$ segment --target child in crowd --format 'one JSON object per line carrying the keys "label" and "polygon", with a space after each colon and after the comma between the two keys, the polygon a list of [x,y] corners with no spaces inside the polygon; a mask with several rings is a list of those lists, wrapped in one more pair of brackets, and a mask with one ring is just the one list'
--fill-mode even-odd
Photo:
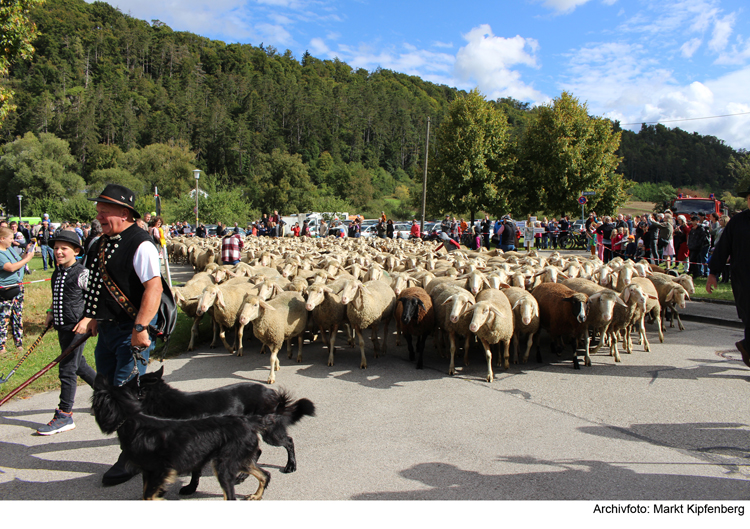
{"label": "child in crowd", "polygon": [[[54,242],[54,252],[57,266],[52,276],[52,305],[47,312],[46,325],[54,324],[54,328],[58,331],[58,339],[62,351],[68,348],[78,336],[72,330],[84,314],[83,292],[87,287],[88,271],[77,259],[77,255],[83,252],[83,247],[76,232],[65,230],[58,233],[50,242]],[[93,388],[96,372],[88,364],[83,354],[84,342],[59,363],[59,376],[61,384],[60,400],[52,421],[36,430],[38,434],[46,436],[70,430],[76,427],[72,417],[72,410],[76,392],[78,375]]]}

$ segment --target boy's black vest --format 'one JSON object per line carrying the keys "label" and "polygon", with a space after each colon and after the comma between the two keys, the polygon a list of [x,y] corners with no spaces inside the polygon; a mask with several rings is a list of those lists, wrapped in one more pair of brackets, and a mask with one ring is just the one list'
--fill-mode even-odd
{"label": "boy's black vest", "polygon": [[84,292],[83,288],[88,272],[81,263],[77,261],[70,267],[63,269],[58,266],[53,273],[51,282],[52,288],[52,311],[55,330],[72,330],[82,317],[84,308]]}
{"label": "boy's black vest", "polygon": [[100,252],[103,244],[105,249],[104,261],[107,273],[122,291],[134,307],[139,310],[143,294],[145,290],[133,267],[133,259],[140,244],[146,241],[151,241],[150,235],[144,230],[134,224],[116,236],[102,236],[92,248],[91,259],[86,263],[89,270],[89,288],[84,297],[85,301],[84,316],[99,320],[114,320],[122,323],[134,321],[120,306],[104,284],[99,267]]}
{"label": "boy's black vest", "polygon": [[504,221],[504,229],[501,235],[501,241],[503,245],[515,245],[516,239],[515,240],[516,230],[516,225],[511,221]]}

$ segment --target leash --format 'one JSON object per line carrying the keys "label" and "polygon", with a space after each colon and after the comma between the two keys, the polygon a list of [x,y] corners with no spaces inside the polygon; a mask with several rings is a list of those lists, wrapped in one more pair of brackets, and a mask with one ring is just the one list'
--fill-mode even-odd
{"label": "leash", "polygon": [[35,280],[33,281],[21,282],[10,285],[0,286],[0,290],[1,289],[13,288],[17,286],[31,284],[41,282],[51,281],[51,278],[47,278],[45,279]]}
{"label": "leash", "polygon": [[12,370],[11,370],[7,376],[0,376],[0,384],[4,384],[14,375],[17,370],[25,361],[42,340],[45,335],[48,331],[53,325],[52,321],[43,331]]}
{"label": "leash", "polygon": [[0,406],[3,405],[16,395],[51,369],[68,356],[91,336],[91,331],[87,331],[84,335],[80,335],[80,338],[73,343],[54,360],[15,389],[0,401]]}

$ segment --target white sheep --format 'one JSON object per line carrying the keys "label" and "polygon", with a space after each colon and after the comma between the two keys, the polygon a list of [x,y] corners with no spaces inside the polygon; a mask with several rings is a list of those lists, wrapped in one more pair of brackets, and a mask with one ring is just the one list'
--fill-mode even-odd
{"label": "white sheep", "polygon": [[[492,358],[491,345],[503,343],[503,369],[509,369],[509,349],[514,327],[513,322],[513,312],[510,302],[503,292],[493,289],[485,289],[478,293],[475,303],[471,309],[472,315],[469,329],[483,344],[487,365],[486,381],[491,383],[494,379],[491,363]],[[500,361],[500,356],[498,352],[498,366]]]}
{"label": "white sheep", "polygon": [[362,330],[368,328],[372,329],[371,337],[374,345],[376,359],[380,348],[377,336],[380,323],[384,325],[382,354],[387,352],[387,342],[388,328],[396,303],[396,296],[389,284],[379,280],[363,283],[356,281],[355,293],[351,297],[342,290],[342,303],[347,306],[347,317],[359,340],[361,355],[361,361],[360,368],[367,368]]}
{"label": "white sheep", "polygon": [[518,364],[518,347],[522,337],[526,335],[526,347],[522,359],[523,364],[527,362],[532,345],[535,338],[537,339],[537,350],[539,354],[538,338],[540,330],[539,321],[539,310],[537,301],[530,293],[524,289],[516,287],[508,287],[503,289],[503,292],[511,303],[514,315],[514,335],[513,339],[514,349],[513,362]]}
{"label": "white sheep", "polygon": [[305,306],[305,300],[299,292],[283,292],[274,298],[267,302],[257,296],[246,296],[243,302],[241,312],[238,319],[243,326],[253,321],[253,335],[271,350],[270,361],[270,372],[267,383],[271,384],[275,383],[275,371],[279,370],[278,353],[285,340],[287,344],[287,348],[291,358],[291,338],[298,337],[298,351],[297,362],[301,361],[302,347],[302,335],[306,328],[308,315]]}

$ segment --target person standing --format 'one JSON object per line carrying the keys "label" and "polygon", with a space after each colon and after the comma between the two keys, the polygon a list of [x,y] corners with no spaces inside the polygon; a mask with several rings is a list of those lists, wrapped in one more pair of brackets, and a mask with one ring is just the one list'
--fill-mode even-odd
{"label": "person standing", "polygon": [[42,220],[42,226],[38,233],[38,239],[42,256],[43,266],[45,272],[48,268],[48,258],[49,260],[49,266],[56,268],[56,261],[54,257],[54,253],[50,245],[50,240],[52,236],[52,231],[49,225],[49,220]]}
{"label": "person standing", "polygon": [[710,264],[710,271],[706,284],[706,291],[710,294],[717,285],[717,277],[721,272],[728,259],[730,259],[731,274],[731,284],[738,315],[745,327],[743,340],[736,342],[736,346],[742,355],[742,359],[746,366],[750,367],[750,355],[748,337],[748,330],[750,326],[750,189],[739,194],[746,198],[748,208],[731,218],[724,228],[714,251]]}
{"label": "person standing", "polygon": [[386,226],[386,237],[390,239],[394,239],[394,224],[392,219],[388,219]]}
{"label": "person standing", "polygon": [[710,243],[710,235],[707,229],[703,225],[698,216],[691,216],[691,230],[688,236],[688,246],[690,261],[690,273],[694,278],[703,277],[707,274],[705,268],[706,264],[705,252]]}
{"label": "person standing", "polygon": [[7,338],[8,328],[12,328],[12,332],[15,344],[19,350],[22,349],[23,333],[23,324],[22,317],[23,313],[24,289],[22,283],[26,264],[34,257],[34,245],[29,245],[26,253],[21,258],[11,248],[14,235],[12,230],[6,227],[0,227],[0,356],[6,352],[5,345]]}
{"label": "person standing", "polygon": [[[58,334],[58,339],[61,351],[65,351],[77,337],[73,329],[83,314],[83,292],[87,288],[89,272],[76,257],[83,254],[83,247],[75,233],[71,231],[63,231],[53,241],[57,265],[51,279],[52,295],[52,302],[47,314],[45,325],[53,324]],[[37,430],[38,435],[48,436],[70,430],[75,428],[72,413],[77,387],[77,379],[79,375],[89,386],[94,387],[96,372],[87,362],[83,354],[85,344],[81,343],[77,348],[59,363],[60,397],[58,406],[51,421]]]}
{"label": "person standing", "polygon": [[492,222],[486,213],[483,222],[482,220],[481,226],[482,236],[485,247],[490,248],[490,241]]}
{"label": "person standing", "polygon": [[[98,338],[94,354],[97,372],[106,378],[111,385],[121,387],[134,377],[145,373],[149,356],[155,345],[149,334],[149,326],[155,323],[162,296],[162,285],[158,252],[149,234],[138,227],[135,220],[141,216],[134,208],[136,200],[134,192],[122,185],[108,184],[97,198],[89,199],[96,202],[97,219],[101,223],[103,234],[92,249],[93,254],[87,264],[89,271],[89,289],[84,295],[84,316],[72,330],[77,334],[89,332]],[[102,484],[108,486],[124,483],[135,475],[126,465],[127,459],[121,454],[116,464],[103,475]]]}
{"label": "person standing", "polygon": [[235,265],[239,263],[241,259],[241,252],[244,246],[241,236],[232,232],[228,232],[222,240],[221,251],[222,264],[227,265]]}

